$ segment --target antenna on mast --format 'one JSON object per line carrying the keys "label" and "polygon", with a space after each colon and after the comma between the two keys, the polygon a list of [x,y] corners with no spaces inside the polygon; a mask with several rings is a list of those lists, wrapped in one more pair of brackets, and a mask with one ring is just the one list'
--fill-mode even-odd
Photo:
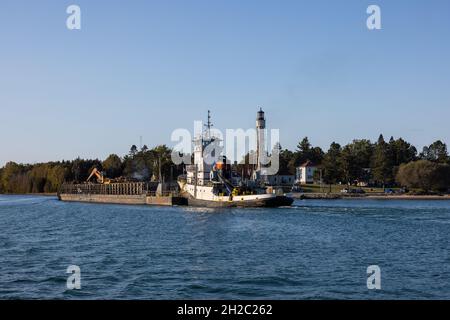
{"label": "antenna on mast", "polygon": [[207,123],[205,126],[206,128],[206,135],[209,139],[211,135],[210,134],[210,130],[213,125],[211,122],[211,119],[210,110],[208,110]]}

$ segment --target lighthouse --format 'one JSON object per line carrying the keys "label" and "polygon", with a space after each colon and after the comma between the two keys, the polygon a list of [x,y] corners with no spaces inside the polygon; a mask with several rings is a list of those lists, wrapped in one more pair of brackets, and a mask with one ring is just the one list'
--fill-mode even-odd
{"label": "lighthouse", "polygon": [[265,133],[266,123],[264,111],[263,111],[261,107],[260,109],[257,113],[256,123],[257,141],[257,146],[256,165],[256,169],[257,171],[261,171],[261,166],[262,168],[263,161],[262,161],[265,154]]}

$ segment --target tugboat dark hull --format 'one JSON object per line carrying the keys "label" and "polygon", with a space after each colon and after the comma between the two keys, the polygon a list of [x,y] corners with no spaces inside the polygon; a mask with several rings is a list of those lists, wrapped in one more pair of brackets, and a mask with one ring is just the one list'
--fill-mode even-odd
{"label": "tugboat dark hull", "polygon": [[196,199],[192,197],[188,197],[188,205],[197,207],[220,208],[240,207],[243,208],[250,207],[248,208],[267,207],[279,207],[288,206],[292,205],[294,199],[286,196],[277,196],[275,197],[255,200],[237,201],[212,201],[206,200]]}

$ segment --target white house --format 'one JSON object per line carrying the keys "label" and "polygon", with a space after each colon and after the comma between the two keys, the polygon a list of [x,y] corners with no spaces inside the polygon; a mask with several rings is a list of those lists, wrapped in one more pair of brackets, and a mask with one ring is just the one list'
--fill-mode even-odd
{"label": "white house", "polygon": [[316,167],[312,162],[308,160],[304,163],[298,167],[296,169],[296,183],[305,184],[313,183],[314,181],[314,173],[317,168]]}

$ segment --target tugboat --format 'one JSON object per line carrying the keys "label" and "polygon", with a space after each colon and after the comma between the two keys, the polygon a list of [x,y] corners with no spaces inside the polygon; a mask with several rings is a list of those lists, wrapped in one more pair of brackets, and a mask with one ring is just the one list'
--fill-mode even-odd
{"label": "tugboat", "polygon": [[[217,157],[216,161],[211,160],[211,155],[205,155],[205,149],[212,150],[214,146],[218,147],[219,139],[211,135],[211,128],[210,113],[208,110],[208,119],[205,130],[198,136],[194,140],[194,165],[186,165],[186,175],[178,178],[178,182],[181,192],[187,199],[188,205],[206,207],[272,207],[289,206],[293,203],[293,199],[287,196],[280,190],[274,191],[272,187],[266,187],[260,178],[259,169],[260,167],[258,159],[257,171],[254,176],[255,178],[244,184],[231,169],[231,165],[227,161],[225,156]],[[257,117],[257,128],[260,129],[265,125],[264,112],[260,110]],[[261,146],[262,141],[259,140],[262,135],[258,135],[257,147]]]}

